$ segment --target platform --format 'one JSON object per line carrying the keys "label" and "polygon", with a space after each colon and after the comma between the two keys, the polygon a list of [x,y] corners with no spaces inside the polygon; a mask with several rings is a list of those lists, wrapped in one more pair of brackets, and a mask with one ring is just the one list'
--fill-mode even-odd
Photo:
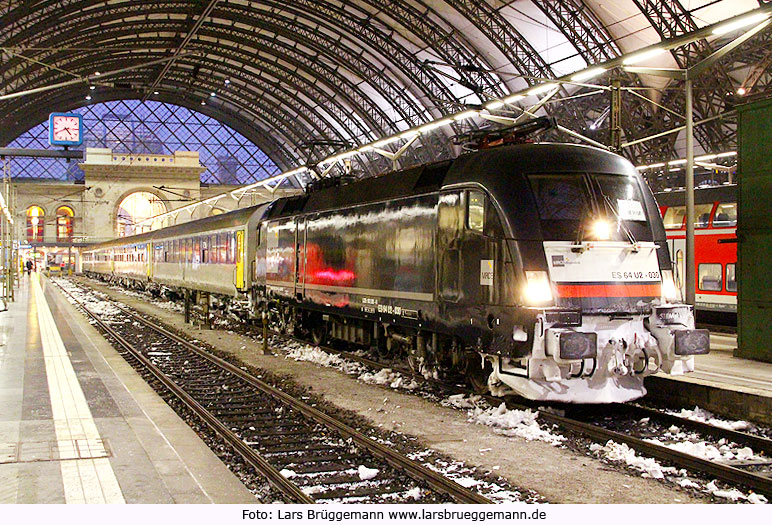
{"label": "platform", "polygon": [[24,276],[14,301],[0,316],[0,503],[256,503],[255,498],[206,446],[201,440],[139,376],[90,324],[41,275]]}
{"label": "platform", "polygon": [[737,345],[735,335],[711,333],[711,351],[708,355],[696,356],[695,372],[682,376],[672,376],[660,374],[646,379],[647,397],[665,401],[696,405],[733,419],[748,419],[772,425],[772,364],[735,357],[733,352]]}

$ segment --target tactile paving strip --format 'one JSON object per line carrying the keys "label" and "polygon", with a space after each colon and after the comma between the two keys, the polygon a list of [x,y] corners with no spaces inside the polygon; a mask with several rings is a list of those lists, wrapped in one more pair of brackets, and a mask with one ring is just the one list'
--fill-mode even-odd
{"label": "tactile paving strip", "polygon": [[76,439],[70,440],[33,441],[16,443],[0,443],[0,464],[49,461],[56,461],[85,459],[106,458],[112,455],[106,439]]}

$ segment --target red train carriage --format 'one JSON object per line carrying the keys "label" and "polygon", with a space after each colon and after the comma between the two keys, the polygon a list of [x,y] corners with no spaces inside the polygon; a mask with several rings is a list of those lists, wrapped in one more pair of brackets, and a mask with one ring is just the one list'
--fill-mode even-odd
{"label": "red train carriage", "polygon": [[[736,268],[737,256],[736,234],[737,216],[737,185],[722,186],[699,188],[695,190],[695,227],[696,307],[700,320],[730,324],[736,324],[737,296]],[[684,276],[686,224],[685,190],[659,193],[655,195],[662,214],[675,274],[676,284],[685,296],[685,280]]]}

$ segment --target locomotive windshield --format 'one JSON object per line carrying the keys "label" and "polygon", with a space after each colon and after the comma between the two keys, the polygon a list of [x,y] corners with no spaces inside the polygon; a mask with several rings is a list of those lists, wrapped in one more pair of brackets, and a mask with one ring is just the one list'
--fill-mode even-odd
{"label": "locomotive windshield", "polygon": [[535,174],[528,177],[538,209],[544,240],[580,240],[577,236],[583,237],[583,230],[590,221],[597,218],[604,218],[620,225],[613,229],[608,240],[629,241],[631,236],[638,241],[652,241],[652,236],[639,183],[635,178],[621,175],[595,174]]}

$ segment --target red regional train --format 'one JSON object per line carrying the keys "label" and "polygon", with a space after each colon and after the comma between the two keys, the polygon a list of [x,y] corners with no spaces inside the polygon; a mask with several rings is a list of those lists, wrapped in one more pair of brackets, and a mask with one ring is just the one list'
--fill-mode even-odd
{"label": "red regional train", "polygon": [[[695,227],[696,307],[698,320],[721,324],[736,325],[737,295],[736,266],[737,260],[737,187],[733,184],[720,186],[697,188],[695,192]],[[685,297],[685,279],[684,275],[686,224],[685,190],[678,190],[655,194],[663,218],[677,286]]]}

